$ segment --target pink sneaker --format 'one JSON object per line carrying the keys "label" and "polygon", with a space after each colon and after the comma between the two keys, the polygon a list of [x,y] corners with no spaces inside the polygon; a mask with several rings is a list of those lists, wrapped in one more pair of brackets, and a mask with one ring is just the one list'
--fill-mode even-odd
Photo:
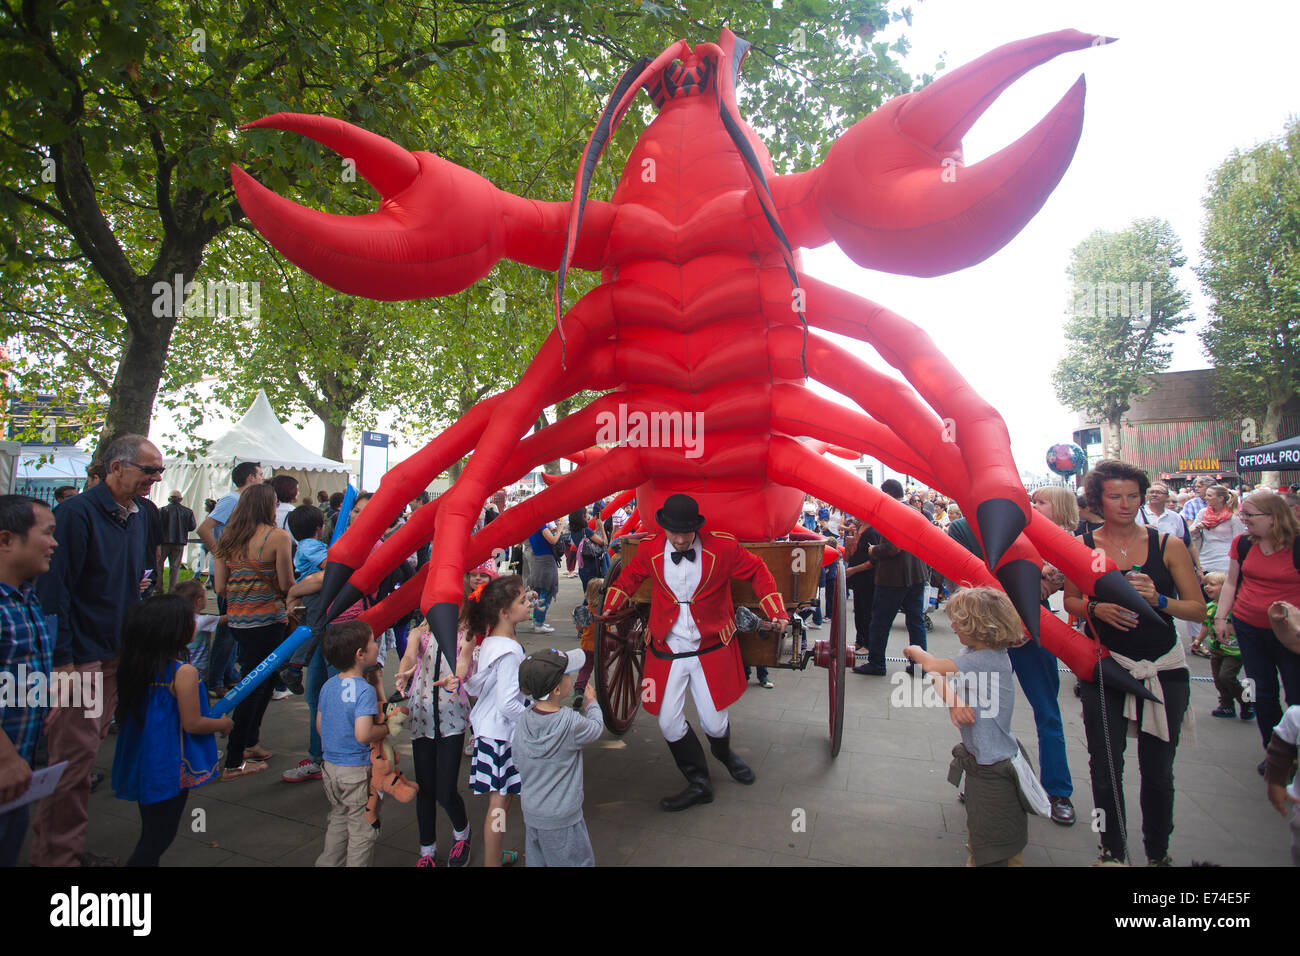
{"label": "pink sneaker", "polygon": [[322,780],[322,765],[308,758],[302,760],[294,767],[282,773],[282,781],[292,783],[305,782],[309,780]]}
{"label": "pink sneaker", "polygon": [[417,868],[436,868],[436,863],[433,856],[427,856],[421,855],[416,864]]}
{"label": "pink sneaker", "polygon": [[464,840],[456,840],[448,857],[448,865],[452,867],[465,867],[469,865],[471,845],[472,833],[471,831]]}

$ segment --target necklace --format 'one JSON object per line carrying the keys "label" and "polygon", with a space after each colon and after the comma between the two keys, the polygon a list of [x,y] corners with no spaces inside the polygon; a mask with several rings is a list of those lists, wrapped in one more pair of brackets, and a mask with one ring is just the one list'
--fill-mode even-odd
{"label": "necklace", "polygon": [[1130,540],[1128,548],[1122,547],[1118,541],[1110,540],[1109,543],[1117,549],[1123,558],[1127,559],[1129,549],[1133,548],[1141,540],[1147,536],[1141,534],[1139,537],[1135,537]]}

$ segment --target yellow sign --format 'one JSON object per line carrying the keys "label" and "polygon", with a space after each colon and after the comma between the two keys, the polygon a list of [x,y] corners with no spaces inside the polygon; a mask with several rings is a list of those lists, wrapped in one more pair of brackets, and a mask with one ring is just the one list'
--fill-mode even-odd
{"label": "yellow sign", "polygon": [[1215,458],[1180,458],[1178,461],[1177,471],[1218,471],[1220,467],[1219,459]]}

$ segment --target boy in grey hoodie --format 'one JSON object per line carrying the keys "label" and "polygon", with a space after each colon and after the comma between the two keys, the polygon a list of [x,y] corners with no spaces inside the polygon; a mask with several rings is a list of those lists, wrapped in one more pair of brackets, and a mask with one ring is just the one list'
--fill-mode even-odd
{"label": "boy in grey hoodie", "polygon": [[587,686],[581,715],[566,705],[573,698],[573,675],[583,667],[586,655],[580,650],[564,652],[551,648],[530,655],[518,665],[520,690],[538,702],[520,718],[512,740],[513,759],[521,778],[521,802],[527,830],[525,852],[527,866],[595,866],[594,856],[583,816],[583,779],[582,746],[599,738],[604,727],[601,712],[595,700],[595,682]]}

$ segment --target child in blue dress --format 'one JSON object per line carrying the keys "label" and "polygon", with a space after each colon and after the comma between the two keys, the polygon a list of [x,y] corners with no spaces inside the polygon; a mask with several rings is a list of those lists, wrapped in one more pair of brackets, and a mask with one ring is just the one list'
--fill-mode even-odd
{"label": "child in blue dress", "polygon": [[130,867],[155,867],[176,836],[190,790],[211,781],[217,773],[216,731],[228,733],[234,727],[231,717],[207,717],[208,698],[197,670],[186,661],[187,649],[196,629],[192,604],[178,595],[166,594],[134,605],[125,615],[117,678],[118,698],[116,717],[119,729],[111,782],[117,798],[138,801],[143,833],[126,864]]}

